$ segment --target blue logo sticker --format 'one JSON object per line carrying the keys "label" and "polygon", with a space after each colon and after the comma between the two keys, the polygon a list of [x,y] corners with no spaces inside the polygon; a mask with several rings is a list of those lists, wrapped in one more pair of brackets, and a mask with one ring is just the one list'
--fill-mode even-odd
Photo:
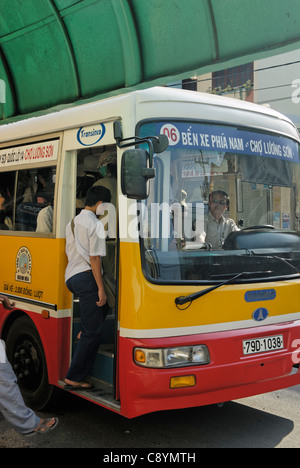
{"label": "blue logo sticker", "polygon": [[269,300],[274,300],[276,297],[276,290],[272,289],[263,289],[265,290],[260,290],[248,291],[246,292],[244,297],[246,302],[253,302]]}
{"label": "blue logo sticker", "polygon": [[77,135],[77,139],[80,144],[84,146],[90,146],[94,145],[100,141],[103,137],[105,133],[106,130],[104,124],[95,124],[97,125],[86,127],[82,127],[78,130]]}
{"label": "blue logo sticker", "polygon": [[259,308],[255,310],[252,315],[253,320],[258,321],[262,321],[266,319],[269,315],[269,313],[267,309],[265,308]]}

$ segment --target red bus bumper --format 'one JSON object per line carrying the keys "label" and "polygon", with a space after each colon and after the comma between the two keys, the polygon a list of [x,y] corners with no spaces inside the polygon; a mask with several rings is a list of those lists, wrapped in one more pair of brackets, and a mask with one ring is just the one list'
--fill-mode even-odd
{"label": "red bus bumper", "polygon": [[[283,324],[257,327],[249,329],[158,339],[140,339],[120,338],[119,345],[119,373],[121,408],[121,414],[130,418],[150,412],[213,404],[277,390],[295,385],[300,384],[299,362],[300,358],[300,321]],[[154,348],[163,348],[203,344],[207,346],[210,354],[210,363],[205,365],[188,366],[177,368],[145,368],[134,363],[133,352],[135,347]],[[242,342],[247,339],[273,336],[283,334],[284,344],[284,349],[244,356]],[[191,387],[170,389],[170,378],[187,375],[194,375],[196,383]]]}

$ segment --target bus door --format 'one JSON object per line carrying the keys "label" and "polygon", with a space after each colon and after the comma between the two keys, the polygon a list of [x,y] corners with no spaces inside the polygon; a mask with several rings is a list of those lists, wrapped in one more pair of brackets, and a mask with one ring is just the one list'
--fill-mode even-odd
{"label": "bus door", "polygon": [[[104,146],[88,148],[77,151],[76,190],[76,215],[84,208],[87,191],[92,187],[98,185],[103,186],[110,190],[111,196],[111,202],[108,208],[100,218],[104,225],[106,236],[106,256],[102,258],[103,277],[109,310],[104,323],[102,338],[97,357],[94,365],[91,371],[90,375],[96,388],[106,383],[113,394],[115,375],[114,364],[117,318],[116,308],[117,300],[117,260],[118,256],[117,247],[117,151],[115,145],[108,145]],[[73,296],[72,354],[80,337],[81,327],[79,298]]]}

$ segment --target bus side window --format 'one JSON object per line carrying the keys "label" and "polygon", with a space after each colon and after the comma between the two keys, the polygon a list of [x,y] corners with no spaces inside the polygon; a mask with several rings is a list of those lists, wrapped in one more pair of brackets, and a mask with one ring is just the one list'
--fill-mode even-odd
{"label": "bus side window", "polygon": [[55,167],[44,167],[42,168],[19,171],[18,177],[17,192],[16,215],[16,230],[21,231],[33,231],[45,233],[53,232],[53,212],[54,190]]}

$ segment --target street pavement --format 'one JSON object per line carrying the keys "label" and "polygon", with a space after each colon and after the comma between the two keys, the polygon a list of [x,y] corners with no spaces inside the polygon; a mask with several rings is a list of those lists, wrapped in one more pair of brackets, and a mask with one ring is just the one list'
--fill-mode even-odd
{"label": "street pavement", "polygon": [[55,415],[59,417],[59,424],[55,430],[46,434],[27,439],[15,433],[0,413],[0,448],[99,448],[105,454],[121,448],[131,450],[144,448],[151,452],[163,450],[187,451],[192,453],[193,449],[210,448],[300,448],[300,385],[288,389],[226,403],[221,408],[216,405],[172,411],[153,413],[129,420],[105,409],[94,405],[71,394],[65,393],[61,407],[54,413],[38,413],[46,418]]}

